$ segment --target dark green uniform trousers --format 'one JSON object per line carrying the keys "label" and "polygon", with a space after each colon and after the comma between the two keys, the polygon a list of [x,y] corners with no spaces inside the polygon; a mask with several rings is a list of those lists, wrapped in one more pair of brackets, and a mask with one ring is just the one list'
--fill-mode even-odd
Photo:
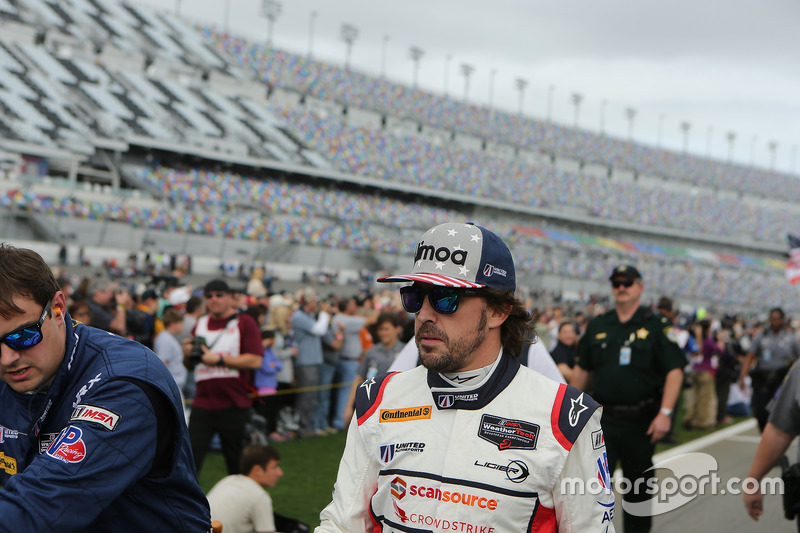
{"label": "dark green uniform trousers", "polygon": [[[651,421],[633,421],[603,415],[601,420],[606,445],[609,470],[612,477],[618,460],[621,464],[623,475],[629,482],[621,484],[614,480],[617,490],[627,490],[627,494],[622,495],[624,501],[629,502],[645,501],[657,497],[646,493],[647,485],[647,479],[654,477],[652,471],[646,472],[652,465],[652,458],[655,446],[650,443],[650,436],[646,434]],[[651,530],[652,516],[635,516],[624,511],[623,515],[624,533],[645,533]],[[640,477],[642,481],[636,482]],[[638,486],[638,491],[633,489]],[[617,506],[618,511],[622,506]]]}

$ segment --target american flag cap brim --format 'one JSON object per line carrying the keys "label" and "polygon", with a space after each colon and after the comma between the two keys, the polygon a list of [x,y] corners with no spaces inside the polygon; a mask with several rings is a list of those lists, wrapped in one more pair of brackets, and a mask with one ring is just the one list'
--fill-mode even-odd
{"label": "american flag cap brim", "polygon": [[382,282],[418,282],[441,286],[463,288],[485,288],[484,284],[475,283],[459,279],[452,277],[434,274],[422,273],[416,273],[418,274],[398,275],[388,276],[379,278],[375,281]]}

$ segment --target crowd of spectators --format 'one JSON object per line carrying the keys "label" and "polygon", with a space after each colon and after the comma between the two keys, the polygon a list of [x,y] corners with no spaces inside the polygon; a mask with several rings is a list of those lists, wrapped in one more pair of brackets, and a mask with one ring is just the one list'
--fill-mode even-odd
{"label": "crowd of spectators", "polygon": [[699,186],[796,201],[800,199],[800,190],[795,185],[796,178],[787,174],[678,153],[527,117],[437,94],[331,63],[267,46],[262,42],[250,41],[206,25],[196,27],[210,44],[234,65],[250,70],[255,76],[273,88],[282,88],[341,104],[370,110],[392,117],[409,119],[417,123],[537,151],[574,156],[586,162],[598,162]]}
{"label": "crowd of spectators", "polygon": [[652,244],[623,241],[528,225],[521,219],[478,220],[470,214],[379,195],[269,179],[258,179],[229,172],[161,167],[140,170],[140,178],[161,190],[169,205],[153,203],[150,207],[125,203],[112,196],[105,202],[73,195],[44,195],[14,188],[0,196],[0,205],[19,208],[32,213],[122,222],[133,226],[165,231],[314,246],[392,254],[413,248],[417,228],[451,219],[471,219],[491,226],[516,248],[521,271],[531,275],[552,274],[567,278],[601,280],[607,270],[620,261],[633,261],[647,265],[651,273],[647,284],[654,290],[668,291],[682,298],[706,293],[711,301],[727,305],[750,301],[780,301],[785,289],[781,263],[751,257],[656,246]]}

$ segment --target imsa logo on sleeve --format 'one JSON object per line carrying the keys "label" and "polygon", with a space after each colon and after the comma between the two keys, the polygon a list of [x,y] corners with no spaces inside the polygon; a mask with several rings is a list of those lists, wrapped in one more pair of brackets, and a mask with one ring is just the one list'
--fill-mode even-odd
{"label": "imsa logo on sleeve", "polygon": [[90,422],[101,426],[108,431],[113,431],[119,422],[120,416],[112,411],[98,407],[84,404],[80,404],[74,409],[69,422]]}

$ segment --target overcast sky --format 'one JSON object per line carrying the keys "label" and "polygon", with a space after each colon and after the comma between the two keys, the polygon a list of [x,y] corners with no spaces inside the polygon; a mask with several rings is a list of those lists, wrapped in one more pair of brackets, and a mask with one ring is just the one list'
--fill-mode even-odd
{"label": "overcast sky", "polygon": [[[409,0],[388,2],[375,0],[282,0],[282,10],[273,27],[274,45],[304,55],[312,48],[312,56],[343,64],[347,49],[339,34],[343,23],[355,25],[360,30],[352,49],[351,68],[379,75],[382,69],[382,52],[386,41],[386,76],[405,84],[413,83],[413,65],[408,48],[415,46],[425,50],[419,64],[419,86],[438,93],[448,91],[451,96],[464,98],[465,86],[461,64],[473,65],[467,98],[471,102],[488,105],[491,91],[494,106],[516,112],[520,102],[514,79],[523,77],[530,82],[524,93],[523,112],[535,118],[546,118],[552,86],[552,119],[571,126],[576,121],[572,94],[582,95],[578,118],[579,127],[598,132],[603,121],[605,133],[627,138],[630,124],[624,110],[634,108],[633,139],[652,145],[660,145],[680,151],[684,145],[681,122],[689,122],[688,152],[727,160],[729,151],[728,132],[736,133],[733,161],[770,167],[770,141],[778,142],[775,168],[796,173],[800,170],[800,65],[800,2],[793,0],[678,0],[650,2],[639,0],[575,0],[570,2],[529,0]],[[195,21],[210,22],[249,38],[265,40],[268,32],[267,19],[261,15],[262,0],[180,0],[180,14]],[[175,12],[179,0],[140,0],[136,1]]]}

